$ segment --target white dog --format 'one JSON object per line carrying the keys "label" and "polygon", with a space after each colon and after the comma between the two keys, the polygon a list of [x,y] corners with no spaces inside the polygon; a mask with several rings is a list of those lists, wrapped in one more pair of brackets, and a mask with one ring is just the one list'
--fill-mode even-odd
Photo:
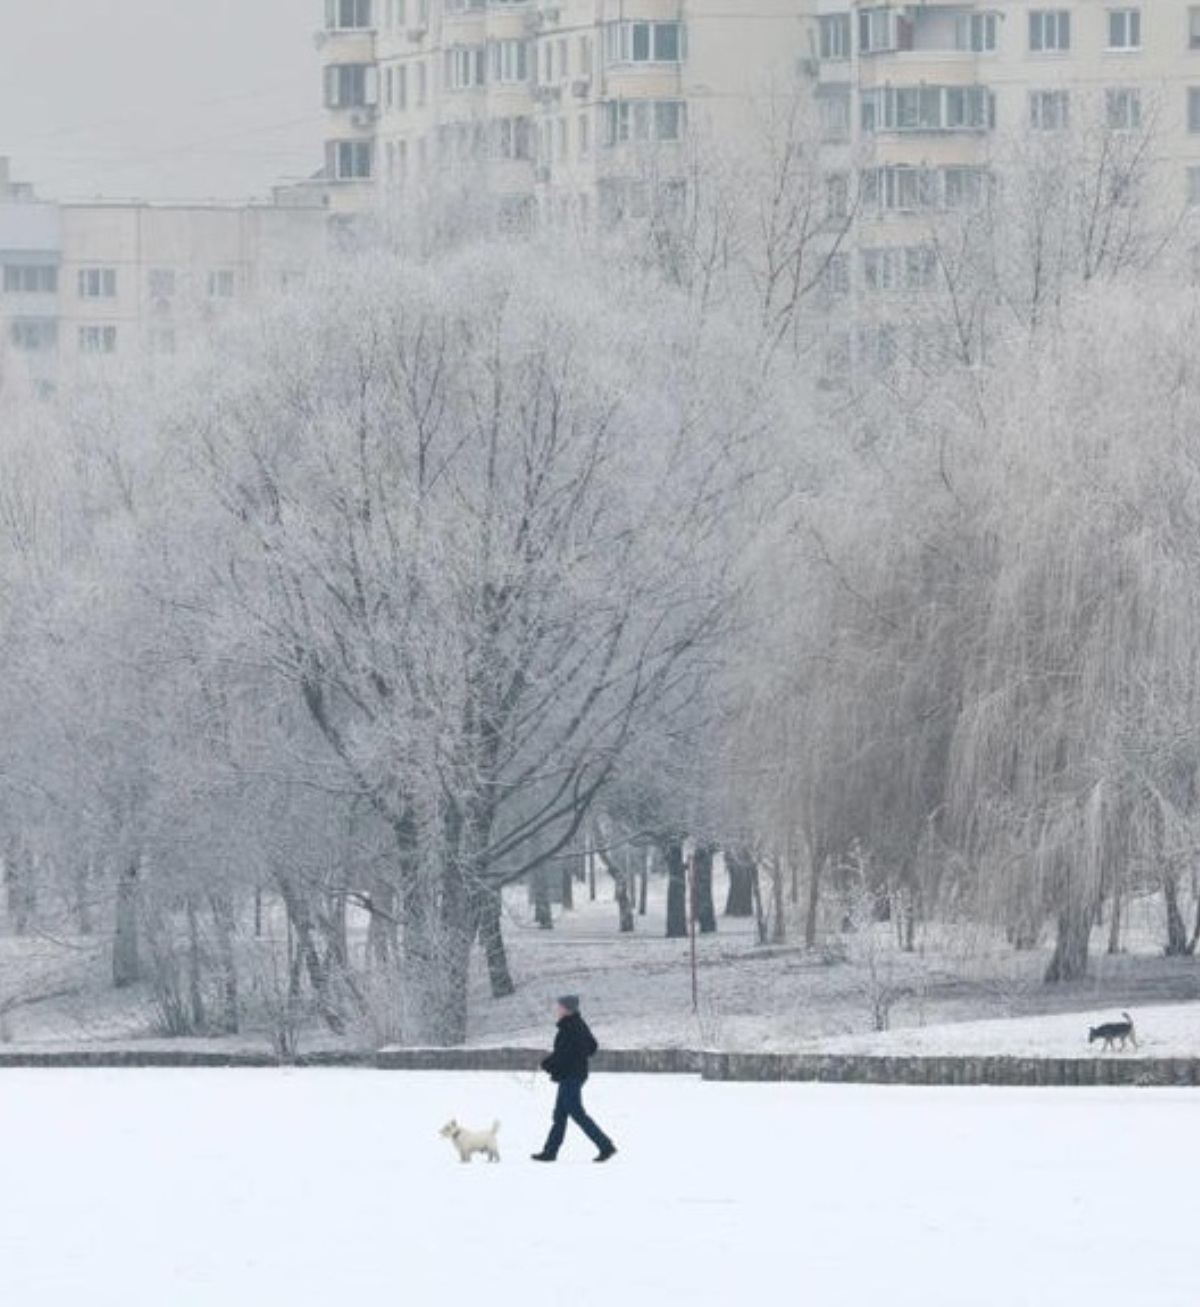
{"label": "white dog", "polygon": [[461,1163],[469,1163],[476,1152],[486,1154],[488,1162],[500,1162],[497,1140],[500,1124],[498,1120],[493,1123],[491,1129],[486,1131],[473,1131],[459,1125],[456,1120],[451,1119],[439,1132],[440,1136],[451,1140],[458,1152]]}

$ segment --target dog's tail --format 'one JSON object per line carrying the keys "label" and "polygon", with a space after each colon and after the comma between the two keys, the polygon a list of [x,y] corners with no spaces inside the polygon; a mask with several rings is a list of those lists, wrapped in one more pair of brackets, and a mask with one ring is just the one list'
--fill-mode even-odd
{"label": "dog's tail", "polygon": [[494,1135],[498,1133],[501,1127],[501,1123],[499,1119],[494,1120],[492,1128],[492,1134]]}

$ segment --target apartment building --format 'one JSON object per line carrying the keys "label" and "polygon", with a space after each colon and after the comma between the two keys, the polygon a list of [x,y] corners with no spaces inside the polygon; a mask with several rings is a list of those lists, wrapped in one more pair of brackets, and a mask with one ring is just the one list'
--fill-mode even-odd
{"label": "apartment building", "polygon": [[590,219],[598,213],[637,210],[649,186],[682,173],[682,151],[688,139],[740,140],[750,131],[766,97],[790,92],[812,46],[813,15],[804,0],[756,0],[742,8],[725,0],[326,0],[325,27],[319,34],[328,120],[324,176],[336,211],[368,213],[419,202],[448,176],[465,175],[513,221]]}
{"label": "apartment building", "polygon": [[73,203],[38,200],[30,186],[9,181],[7,161],[0,159],[0,381],[17,367],[38,385],[48,386],[80,369],[176,352],[239,302],[284,290],[326,254],[330,217],[317,196],[297,203],[292,195],[261,204],[106,202]]}
{"label": "apartment building", "polygon": [[1077,166],[1082,153],[1107,149],[1112,157],[1144,150],[1144,174],[1158,222],[1183,229],[1189,208],[1200,206],[1200,5],[1164,0],[1140,4],[1094,0],[1036,0],[1032,3],[928,3],[890,6],[842,0],[817,0],[817,100],[830,182],[830,210],[834,220],[857,200],[850,238],[836,257],[828,279],[834,293],[850,299],[857,322],[886,317],[888,300],[929,288],[939,272],[927,235],[939,216],[979,205],[988,186],[1010,180],[1017,159],[1062,157],[1065,167]]}

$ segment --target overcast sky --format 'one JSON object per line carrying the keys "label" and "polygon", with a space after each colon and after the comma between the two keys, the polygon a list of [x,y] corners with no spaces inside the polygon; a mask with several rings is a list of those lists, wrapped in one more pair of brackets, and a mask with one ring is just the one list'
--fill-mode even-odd
{"label": "overcast sky", "polygon": [[0,0],[0,155],[10,155],[16,178],[32,182],[45,196],[228,197],[264,193],[277,179],[309,175],[321,165],[320,81],[312,34],[319,24],[321,0]]}

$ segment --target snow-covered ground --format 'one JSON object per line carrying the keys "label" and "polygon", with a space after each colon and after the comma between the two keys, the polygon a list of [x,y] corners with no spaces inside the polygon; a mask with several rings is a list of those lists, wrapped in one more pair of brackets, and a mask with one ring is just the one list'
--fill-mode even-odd
{"label": "snow-covered ground", "polygon": [[[1094,1057],[1103,1053],[1102,1043],[1088,1044],[1089,1026],[1121,1020],[1121,1013],[1106,1007],[1094,1010],[1027,1018],[955,1023],[918,1028],[907,1028],[881,1033],[837,1037],[812,1043],[803,1051],[896,1056],[999,1056],[1077,1058]],[[1127,1058],[1183,1058],[1200,1056],[1200,1002],[1142,1007],[1132,1011],[1138,1045],[1103,1055]]]}
{"label": "snow-covered ground", "polygon": [[[556,1167],[536,1167],[526,1156],[540,1141],[551,1090],[522,1077],[354,1072],[83,1072],[6,1072],[0,1116],[0,1299],[21,1307],[288,1307],[347,1302],[389,1302],[424,1307],[675,1307],[785,1301],[835,1307],[1034,1307],[1062,1301],[1101,1307],[1195,1307],[1193,1186],[1200,1160],[1196,1094],[1167,1090],[929,1090],[790,1085],[713,1086],[690,1079],[597,1076],[589,1088],[592,1109],[623,1148],[610,1166],[596,1167],[577,1136]],[[461,1166],[436,1130],[451,1113],[475,1125],[502,1117],[503,1164]]]}
{"label": "snow-covered ground", "polygon": [[[1086,1052],[1086,1025],[1127,1008],[1136,1016],[1149,1052],[1167,1055],[1200,1054],[1197,1008],[1160,1021],[1149,1009],[1171,1002],[1200,1002],[1200,967],[1195,959],[1162,957],[1160,904],[1153,898],[1127,904],[1123,954],[1108,955],[1103,931],[1097,930],[1089,978],[1069,985],[1042,985],[1048,947],[1015,952],[997,931],[962,923],[930,923],[920,930],[916,952],[902,953],[888,925],[844,936],[834,922],[815,950],[805,951],[797,942],[797,921],[784,947],[759,948],[752,921],[719,917],[719,934],[698,939],[700,1013],[692,1011],[688,942],[664,939],[664,884],[653,879],[648,912],[633,935],[619,935],[611,883],[601,876],[595,902],[580,888],[573,911],[556,910],[553,931],[537,929],[524,891],[513,888],[506,898],[505,934],[518,991],[509,998],[492,1000],[482,956],[474,959],[469,1040],[473,1045],[544,1045],[550,1036],[552,998],[561,992],[578,992],[607,1047],[705,1047],[737,1051],[796,1051],[832,1039],[839,1048],[875,1047],[872,1025],[880,989],[889,991],[891,1036],[883,1045],[887,1052],[918,1051],[960,1051],[956,1023],[986,1023],[962,1034],[972,1053]],[[0,1042],[14,1048],[44,1049],[103,1044],[150,1046],[162,1033],[148,988],[112,990],[109,949],[101,936],[81,940],[47,935],[18,939],[0,932]],[[271,1036],[248,979],[262,959],[246,958],[243,989],[249,1008],[243,1035],[233,1039],[177,1045],[269,1049]],[[376,1035],[369,1022],[354,1026],[340,1039],[314,1018],[301,1038],[302,1051],[336,1048],[370,1052]],[[351,911],[351,952],[360,957],[365,945],[365,915]],[[1043,1025],[1043,1014],[1072,1014]],[[282,937],[282,919],[277,910],[272,921]],[[718,874],[717,901],[723,903],[724,887]],[[245,950],[263,947],[247,937]]]}

